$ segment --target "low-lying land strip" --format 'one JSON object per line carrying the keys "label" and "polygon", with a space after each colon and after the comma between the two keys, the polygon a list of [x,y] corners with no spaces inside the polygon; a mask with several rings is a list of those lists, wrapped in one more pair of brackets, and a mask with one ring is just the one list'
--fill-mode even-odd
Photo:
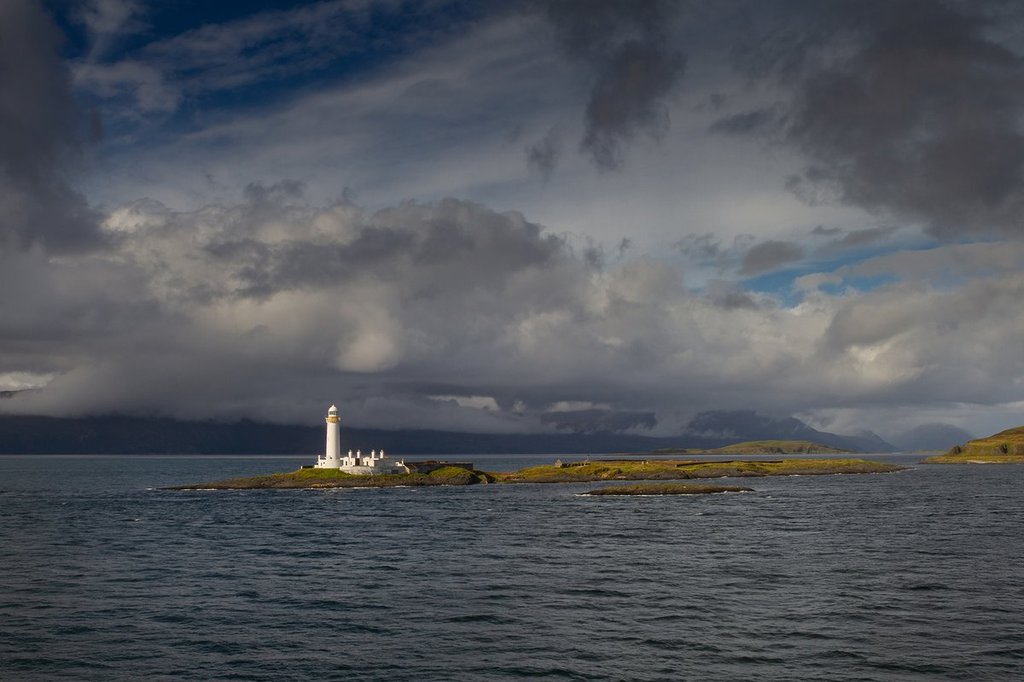
{"label": "low-lying land strip", "polygon": [[810,459],[744,460],[739,459],[720,461],[680,460],[603,460],[531,467],[510,474],[497,474],[501,483],[549,483],[609,480],[668,480],[734,477],[752,477],[788,475],[814,475],[860,473],[885,473],[899,471],[905,467],[860,459]]}
{"label": "low-lying land strip", "polygon": [[954,447],[945,453],[924,459],[924,463],[965,463],[969,464],[978,463],[1024,463],[1024,426],[1020,426],[984,438],[976,439]]}
{"label": "low-lying land strip", "polygon": [[713,449],[679,448],[663,448],[654,451],[650,454],[663,455],[732,455],[777,454],[851,454],[853,451],[836,448],[805,440],[758,440],[741,442]]}
{"label": "low-lying land strip", "polygon": [[424,474],[352,475],[333,469],[302,469],[293,472],[232,479],[214,482],[170,487],[171,490],[289,488],[338,488],[461,485],[500,483],[561,483],[618,480],[678,480],[729,477],[747,477],[868,473],[885,473],[899,471],[905,467],[859,459],[783,459],[766,461],[744,460],[713,461],[681,460],[609,460],[552,464],[526,468],[510,473],[495,473],[447,467]]}
{"label": "low-lying land strip", "polygon": [[724,493],[731,492],[753,492],[752,488],[737,486],[724,486],[720,485],[677,483],[658,483],[654,484],[640,484],[600,487],[583,494],[593,496],[651,496]]}

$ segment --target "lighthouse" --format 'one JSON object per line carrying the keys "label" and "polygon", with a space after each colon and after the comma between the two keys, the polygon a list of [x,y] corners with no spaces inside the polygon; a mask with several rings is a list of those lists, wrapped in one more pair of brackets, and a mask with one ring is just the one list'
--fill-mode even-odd
{"label": "lighthouse", "polygon": [[324,456],[318,459],[316,466],[318,468],[340,468],[342,465],[340,443],[340,419],[338,415],[338,409],[335,405],[331,405],[327,412],[326,421],[326,447]]}
{"label": "lighthouse", "polygon": [[337,405],[331,405],[326,415],[326,446],[324,455],[317,458],[314,468],[322,468],[339,469],[345,473],[366,475],[398,473],[409,473],[403,462],[386,456],[383,450],[373,450],[365,456],[359,449],[353,454],[351,449],[345,457],[341,456],[340,437],[340,422]]}
{"label": "lighthouse", "polygon": [[340,419],[338,415],[338,408],[333,404],[328,411],[326,419],[326,448],[325,455],[327,459],[332,459],[336,460],[340,458]]}

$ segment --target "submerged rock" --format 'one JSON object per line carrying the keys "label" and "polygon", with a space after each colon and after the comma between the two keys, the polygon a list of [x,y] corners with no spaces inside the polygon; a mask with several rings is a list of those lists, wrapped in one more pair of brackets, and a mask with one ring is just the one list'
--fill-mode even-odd
{"label": "submerged rock", "polygon": [[620,486],[611,486],[594,489],[583,494],[594,496],[652,496],[675,495],[708,494],[736,492],[753,492],[753,489],[739,486],[727,486],[700,484],[669,483],[661,484],[639,484]]}

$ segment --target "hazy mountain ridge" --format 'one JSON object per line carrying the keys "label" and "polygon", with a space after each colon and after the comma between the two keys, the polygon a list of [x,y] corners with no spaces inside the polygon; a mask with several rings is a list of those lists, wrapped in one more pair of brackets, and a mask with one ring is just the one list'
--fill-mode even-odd
{"label": "hazy mountain ridge", "polygon": [[690,422],[682,437],[688,441],[692,437],[712,438],[718,441],[716,447],[740,441],[779,440],[797,440],[810,441],[838,449],[859,452],[891,452],[897,448],[872,432],[865,431],[852,435],[842,435],[816,430],[793,416],[779,418],[767,416],[751,411],[709,411],[697,414]]}
{"label": "hazy mountain ridge", "polygon": [[[807,440],[844,450],[881,452],[895,449],[877,436],[847,436],[818,431],[794,418],[775,419],[752,412],[718,412],[698,414],[681,436],[658,437],[614,432],[515,434],[470,433],[421,430],[389,430],[346,427],[343,432],[343,449],[383,449],[396,455],[498,453],[531,453],[574,454],[648,451],[664,448],[714,448],[751,440]],[[310,454],[323,450],[323,426],[283,425],[246,421],[232,423],[118,416],[63,418],[35,416],[0,416],[0,454]]]}
{"label": "hazy mountain ridge", "polygon": [[930,423],[917,426],[893,437],[892,441],[899,449],[908,451],[929,450],[945,451],[957,444],[966,442],[974,439],[975,435],[964,429],[949,424],[935,423]]}

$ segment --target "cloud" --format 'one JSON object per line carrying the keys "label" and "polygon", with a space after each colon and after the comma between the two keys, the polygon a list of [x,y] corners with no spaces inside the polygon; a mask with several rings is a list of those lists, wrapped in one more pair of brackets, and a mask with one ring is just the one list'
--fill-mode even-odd
{"label": "cloud", "polygon": [[710,132],[730,134],[747,134],[762,131],[775,119],[775,113],[770,109],[757,109],[727,116],[717,120],[710,126]]}
{"label": "cloud", "polygon": [[[1024,135],[1020,123],[1024,108],[1024,60],[997,38],[996,25],[1021,21],[1020,9],[991,3],[917,2],[863,2],[811,5],[784,29],[769,21],[758,27],[760,39],[749,39],[744,51],[747,72],[763,79],[770,74],[792,95],[785,117],[783,140],[806,156],[807,166],[788,186],[809,201],[835,200],[925,226],[933,235],[947,240],[986,235],[1021,236],[1024,204]],[[743,114],[731,119],[733,132],[744,132]]]}
{"label": "cloud", "polygon": [[[829,241],[815,250],[816,255],[827,256],[835,254],[851,249],[855,249],[871,245],[877,245],[886,240],[896,232],[898,228],[891,226],[881,226],[873,228],[867,228],[849,231],[841,237],[835,238]],[[831,234],[838,234],[841,230],[830,233],[817,228],[811,233],[815,236],[823,236]]]}
{"label": "cloud", "polygon": [[716,305],[727,309],[744,308],[756,309],[759,305],[754,296],[744,290],[737,283],[724,280],[716,279],[710,281],[707,288],[707,298]]}
{"label": "cloud", "polygon": [[[117,55],[118,21],[101,22],[112,44],[76,66],[79,83],[121,115],[160,118],[200,95],[270,84],[265,103],[244,111],[212,104],[185,134],[169,125],[147,141],[110,143],[92,187],[110,208],[97,215],[69,188],[73,162],[84,146],[52,24],[30,4],[2,6],[34,41],[1,43],[39,78],[14,76],[0,85],[28,114],[0,131],[5,193],[38,213],[0,215],[4,239],[27,248],[0,249],[0,380],[31,389],[2,400],[0,410],[52,414],[123,413],[308,422],[337,400],[351,425],[521,432],[610,428],[663,434],[679,432],[692,413],[715,407],[867,416],[893,433],[916,424],[904,411],[925,409],[937,422],[969,403],[1005,415],[1024,398],[1020,350],[1006,339],[1021,338],[1022,240],[962,243],[993,230],[1005,236],[1016,189],[993,184],[993,204],[978,203],[979,189],[940,180],[964,164],[933,164],[939,143],[974,125],[984,100],[995,106],[994,129],[1007,131],[1017,96],[992,85],[1016,69],[989,26],[939,24],[955,41],[934,41],[935,22],[920,23],[923,38],[901,25],[908,4],[808,3],[806,14],[757,9],[750,23],[760,30],[773,12],[792,38],[763,63],[748,97],[722,98],[717,111],[697,108],[719,84],[721,33],[683,40],[674,6],[658,3],[557,3],[549,12],[490,14],[460,37],[406,54],[315,88],[282,86],[296,70],[312,74],[351,46],[322,44],[313,17],[338,5],[318,5],[271,17],[296,30],[282,33],[264,14],[171,36]],[[816,248],[842,249],[843,266],[798,277],[799,300],[746,290],[737,281],[801,261]],[[796,169],[795,193],[865,208],[809,208],[784,191],[781,180]],[[984,144],[963,157],[989,178],[1001,151]],[[895,251],[918,222],[950,242],[913,244],[917,251]],[[921,5],[920,15],[975,13],[970,5]],[[557,187],[525,177],[524,151],[535,172],[559,171]],[[941,83],[921,55],[929,51],[951,67]],[[619,174],[597,174],[586,161],[619,169],[628,150],[636,162]],[[696,93],[679,92],[684,66],[684,44]],[[634,141],[659,134],[663,144],[647,157]],[[585,156],[565,155],[561,141],[583,139]],[[941,226],[942,201],[961,207],[947,211],[957,230]],[[550,20],[564,53],[542,38]],[[772,147],[739,136],[767,135],[783,147]],[[845,107],[829,127],[829,102]],[[874,157],[894,162],[873,173]],[[72,227],[76,206],[87,219]],[[506,208],[530,205],[530,216]],[[556,195],[560,209],[543,212]]]}
{"label": "cloud", "polygon": [[71,93],[68,71],[57,55],[62,36],[38,4],[27,0],[0,3],[0,63],[8,65],[0,79],[0,161],[0,245],[30,246],[36,244],[58,254],[95,247],[99,240],[97,217],[82,196],[70,186],[67,177],[82,153],[88,136],[86,121]]}
{"label": "cloud", "polygon": [[877,278],[882,277],[896,277],[905,282],[920,282],[943,286],[992,275],[1010,274],[1024,269],[1024,244],[1016,241],[944,245],[934,248],[883,253],[852,264],[842,266],[829,273],[815,273],[797,279],[798,286],[813,288],[826,283],[839,284],[846,278],[859,277]]}
{"label": "cloud", "polygon": [[[91,37],[91,49],[75,70],[76,84],[107,101],[108,108],[119,118],[134,122],[149,116],[176,112],[182,102],[214,97],[260,85],[276,92],[284,78],[303,82],[333,69],[346,70],[345,60],[374,59],[430,43],[460,25],[444,2],[434,3],[429,11],[410,11],[406,3],[325,1],[283,9],[267,9],[219,22],[211,22],[171,35],[164,35],[117,55],[109,48],[124,34],[139,34],[144,26],[138,4],[129,0],[95,0],[79,13]],[[397,30],[379,31],[379,23],[393,23]]]}
{"label": "cloud", "polygon": [[110,247],[53,261],[36,251],[5,253],[0,266],[0,374],[50,382],[4,400],[0,410],[49,414],[126,413],[304,422],[339,400],[351,425],[519,432],[616,429],[654,433],[676,433],[693,413],[707,408],[754,409],[770,401],[777,411],[873,409],[880,405],[1000,404],[1021,398],[1022,359],[1007,339],[1024,334],[1017,311],[1024,281],[1014,268],[976,273],[959,288],[915,282],[832,295],[811,289],[802,303],[788,307],[764,294],[751,295],[729,282],[712,283],[705,294],[690,292],[674,266],[641,256],[606,259],[599,269],[567,241],[519,215],[453,199],[428,204],[407,202],[371,212],[349,202],[311,204],[296,183],[252,186],[239,201],[179,212],[150,199],[119,207],[104,220]]}
{"label": "cloud", "polygon": [[121,34],[141,30],[145,27],[139,16],[142,12],[138,3],[134,0],[92,0],[81,7],[79,17],[89,33],[91,40],[90,59],[100,58],[107,52]]}
{"label": "cloud", "polygon": [[800,246],[792,242],[771,240],[758,244],[747,251],[739,271],[740,275],[746,276],[759,274],[786,264],[797,261],[803,258],[804,252]]}
{"label": "cloud", "polygon": [[622,165],[627,144],[640,132],[657,139],[666,133],[669,125],[668,111],[665,103],[676,83],[686,70],[687,57],[672,43],[666,30],[676,12],[676,4],[659,0],[642,0],[625,3],[612,0],[592,1],[556,1],[544,3],[544,9],[555,31],[556,38],[568,54],[586,64],[593,70],[594,78],[585,110],[585,130],[580,148],[590,155],[595,166],[602,170],[614,170]]}
{"label": "cloud", "polygon": [[545,181],[549,180],[557,165],[561,150],[560,136],[556,128],[551,128],[544,137],[526,149],[527,165],[530,170],[541,175]]}
{"label": "cloud", "polygon": [[833,236],[838,234],[842,232],[842,229],[836,227],[826,228],[822,225],[818,225],[811,230],[811,234],[814,236]]}

